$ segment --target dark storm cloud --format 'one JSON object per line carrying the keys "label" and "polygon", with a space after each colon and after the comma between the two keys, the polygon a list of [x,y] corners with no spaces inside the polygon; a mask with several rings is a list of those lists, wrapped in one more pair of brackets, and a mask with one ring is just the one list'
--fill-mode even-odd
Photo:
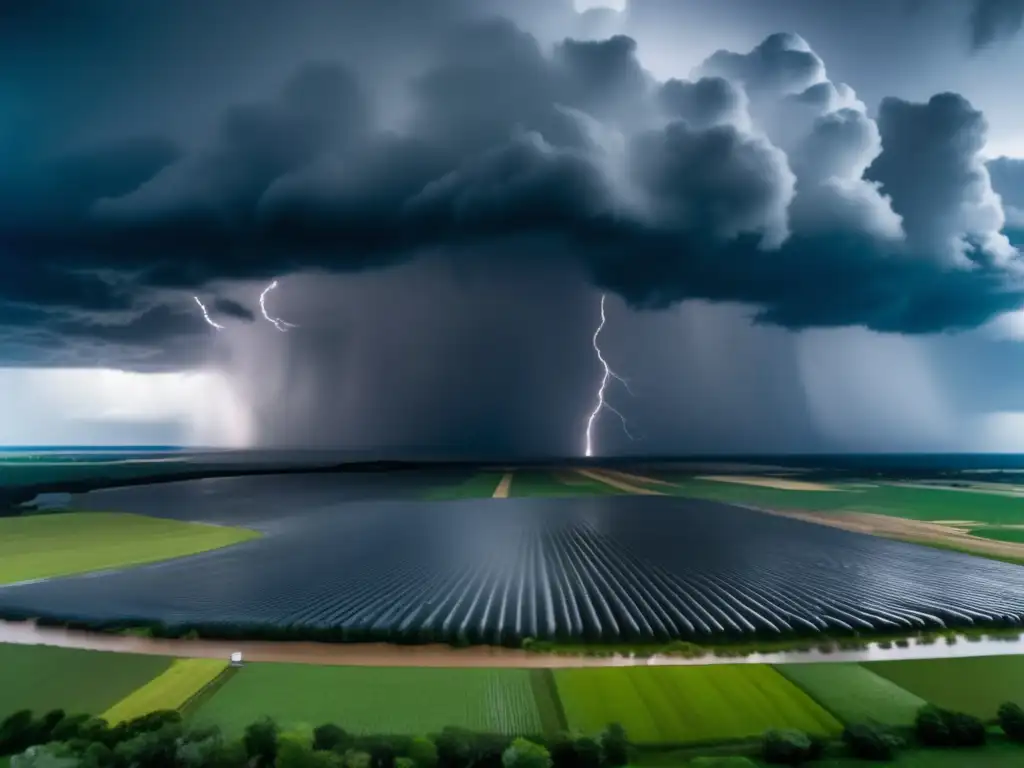
{"label": "dark storm cloud", "polygon": [[1020,32],[1024,19],[1024,0],[975,0],[970,16],[970,37],[972,47],[977,50],[999,41],[1011,38]]}
{"label": "dark storm cloud", "polygon": [[[274,92],[225,109],[211,138],[176,151],[170,142],[122,143],[109,161],[78,166],[61,204],[28,217],[0,213],[0,240],[19,277],[8,285],[42,303],[46,284],[36,269],[110,268],[148,287],[194,288],[226,278],[261,278],[312,267],[336,271],[362,270],[454,246],[470,259],[549,259],[580,268],[598,285],[646,308],[695,298],[753,304],[761,320],[791,327],[854,325],[912,333],[971,327],[1024,302],[1014,256],[1000,234],[1002,211],[978,156],[986,127],[981,114],[959,95],[940,95],[923,104],[888,99],[875,125],[850,87],[827,81],[823,61],[798,34],[773,34],[747,53],[719,50],[698,67],[694,80],[657,81],[641,67],[636,41],[628,37],[561,42],[548,54],[538,40],[508,20],[472,19],[468,6],[452,2],[432,17],[429,42],[418,41],[424,64],[406,73],[407,110],[399,117],[382,117],[392,88],[377,87],[394,40],[338,52],[345,63],[309,60]],[[90,287],[59,289],[93,309],[113,300],[93,278]],[[495,246],[525,235],[544,245],[526,254]],[[950,252],[977,265],[972,271],[951,265]],[[45,180],[54,173],[37,164],[32,171]],[[0,200],[19,197],[9,186]],[[121,297],[121,309],[137,306]]]}
{"label": "dark storm cloud", "polygon": [[250,322],[255,320],[255,313],[242,304],[229,298],[223,297],[218,297],[213,302],[212,309],[217,313],[229,316],[238,319]]}
{"label": "dark storm cloud", "polygon": [[[933,96],[927,104],[911,104],[895,99],[884,100],[878,112],[883,151],[868,171],[869,178],[878,181],[891,197],[894,211],[902,217],[904,230],[911,245],[923,251],[958,256],[969,253],[972,257],[999,256],[1009,250],[1007,244],[998,242],[1004,214],[993,192],[988,172],[980,156],[985,141],[986,125],[983,115],[960,95],[948,93]],[[980,250],[972,246],[980,240],[990,248]]]}

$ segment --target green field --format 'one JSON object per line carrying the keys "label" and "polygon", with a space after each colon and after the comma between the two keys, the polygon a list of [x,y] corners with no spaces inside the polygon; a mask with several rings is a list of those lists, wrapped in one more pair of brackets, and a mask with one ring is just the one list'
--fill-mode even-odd
{"label": "green field", "polygon": [[940,707],[966,712],[987,720],[994,720],[999,704],[1012,700],[1024,706],[1024,656],[993,656],[984,657],[928,660],[866,662],[865,667],[890,680],[906,690]]}
{"label": "green field", "polygon": [[867,762],[850,758],[835,758],[818,761],[808,764],[814,768],[864,768],[868,766],[883,768],[890,766],[897,768],[1020,768],[1024,763],[1024,747],[1007,743],[997,743],[978,749],[950,749],[946,750],[930,749],[917,749],[901,752],[894,761],[886,762]]}
{"label": "green field", "polygon": [[504,472],[479,472],[462,481],[429,489],[424,494],[422,498],[429,500],[450,500],[480,498],[488,498],[492,496],[503,476]]}
{"label": "green field", "polygon": [[622,495],[622,491],[569,470],[562,472],[543,470],[520,470],[515,473],[511,488],[511,497],[565,497],[599,495]]}
{"label": "green field", "polygon": [[691,476],[670,472],[655,472],[648,475],[675,483],[677,491],[661,486],[649,486],[667,493],[768,507],[782,507],[815,511],[859,511],[928,521],[947,520],[968,520],[997,525],[1024,524],[1024,499],[969,491],[881,485],[873,487],[852,484],[835,486],[846,490],[826,491],[794,491],[759,487],[726,482],[695,479]]}
{"label": "green field", "polygon": [[221,675],[229,666],[228,662],[216,659],[197,658],[193,659],[176,659],[167,670],[130,694],[102,714],[103,719],[114,725],[160,710],[179,710]]}
{"label": "green field", "polygon": [[263,716],[271,716],[286,728],[334,723],[354,733],[421,734],[437,732],[449,724],[483,732],[539,735],[543,729],[527,670],[344,667],[295,664],[257,664],[243,668],[196,711],[196,721],[218,724],[231,734],[239,734],[246,725]]}
{"label": "green field", "polygon": [[1017,543],[1024,543],[1024,528],[990,528],[974,528],[969,531],[971,535],[994,540]]}
{"label": "green field", "polygon": [[777,665],[776,669],[844,723],[859,723],[873,721],[892,726],[912,726],[917,710],[926,703],[923,699],[903,689],[894,683],[856,663],[804,663],[798,664]]}
{"label": "green field", "polygon": [[158,656],[135,655],[49,647],[0,644],[0,720],[19,709],[30,709],[40,714],[59,707],[69,713],[100,714],[169,668],[172,660]]}
{"label": "green field", "polygon": [[595,733],[611,722],[621,723],[634,742],[652,744],[724,741],[758,736],[771,727],[792,727],[819,734],[835,734],[842,730],[841,725],[810,698],[769,666],[737,664],[728,665],[680,667],[639,667],[557,670],[555,677],[569,728],[585,733]]}
{"label": "green field", "polygon": [[0,584],[73,574],[159,561],[216,549],[259,537],[259,532],[244,529],[184,522],[120,513],[76,512],[0,519]]}

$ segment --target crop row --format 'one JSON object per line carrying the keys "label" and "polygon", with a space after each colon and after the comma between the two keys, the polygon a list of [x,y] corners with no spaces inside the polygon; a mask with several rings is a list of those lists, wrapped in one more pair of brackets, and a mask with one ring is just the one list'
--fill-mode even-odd
{"label": "crop row", "polygon": [[709,502],[675,498],[606,497],[601,499],[513,500],[494,505],[465,502],[444,504],[372,503],[347,505],[338,514],[297,517],[284,529],[241,547],[125,571],[0,589],[0,613],[38,613],[85,619],[142,620],[207,627],[226,624],[272,626],[284,631],[335,631],[349,639],[515,643],[526,637],[631,640],[849,631],[898,630],[978,623],[1020,624],[1024,619],[1024,567],[870,537]]}

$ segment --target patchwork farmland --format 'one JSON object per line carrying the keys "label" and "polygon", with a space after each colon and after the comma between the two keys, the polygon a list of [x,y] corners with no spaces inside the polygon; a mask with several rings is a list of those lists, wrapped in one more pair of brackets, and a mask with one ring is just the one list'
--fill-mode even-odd
{"label": "patchwork farmland", "polygon": [[[0,588],[0,615],[39,615],[93,621],[155,622],[196,627],[212,634],[237,625],[326,633],[332,639],[416,642],[433,640],[517,645],[525,638],[644,642],[680,638],[703,642],[728,637],[886,630],[903,631],[954,624],[1019,623],[1024,615],[1024,567],[852,533],[710,501],[668,496],[599,495],[571,498],[452,499],[443,501],[374,498],[374,488],[346,478],[305,482],[245,478],[209,483],[183,483],[100,494],[97,503],[123,508],[119,501],[181,521],[228,523],[265,534],[243,544],[130,569]],[[502,473],[490,473],[490,494]]]}
{"label": "patchwork farmland", "polygon": [[512,735],[540,735],[544,729],[534,699],[529,670],[513,670],[344,667],[320,667],[309,665],[265,664],[244,669],[203,705],[195,717],[201,722],[215,723],[233,735],[239,735],[248,723],[268,715],[288,729],[328,722],[342,723],[352,733],[420,734],[437,732],[449,725],[490,733]]}

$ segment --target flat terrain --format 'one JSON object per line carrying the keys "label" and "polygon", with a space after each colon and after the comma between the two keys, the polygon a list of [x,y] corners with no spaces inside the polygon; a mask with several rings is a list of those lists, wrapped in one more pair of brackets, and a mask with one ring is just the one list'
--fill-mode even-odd
{"label": "flat terrain", "polygon": [[131,514],[90,512],[86,513],[65,513],[0,519],[0,584],[4,584],[127,566],[170,559],[217,549],[257,538],[260,534],[248,530],[158,519]]}
{"label": "flat terrain", "polygon": [[714,667],[613,668],[592,670],[559,670],[554,673],[569,728],[593,735],[610,722],[621,723],[633,741],[640,743],[675,743],[724,741],[757,736],[772,727],[792,727],[819,734],[835,734],[843,730],[839,722],[771,667],[757,665],[730,665]]}
{"label": "flat terrain", "polygon": [[0,720],[17,710],[30,709],[40,714],[59,707],[70,713],[100,714],[170,667],[172,660],[162,657],[52,648],[41,646],[0,645]]}
{"label": "flat terrain", "polygon": [[698,476],[693,479],[697,480],[732,483],[750,486],[769,488],[786,491],[795,491],[818,492],[824,491],[833,492],[839,490],[833,486],[817,483],[779,477],[731,475],[720,475],[718,476]]}
{"label": "flat terrain", "polygon": [[698,478],[675,471],[644,473],[652,480],[666,480],[675,484],[674,494],[771,507],[817,511],[843,511],[864,512],[924,521],[969,520],[984,524],[1024,524],[1024,499],[970,491],[959,493],[943,488],[864,483],[834,484],[835,491],[784,489],[778,485],[800,482],[794,479],[770,478],[773,488],[741,482],[721,482]]}
{"label": "flat terrain", "polygon": [[563,497],[597,495],[611,495],[622,494],[620,490],[586,477],[581,474],[567,470],[562,471],[550,470],[520,470],[515,473],[511,496],[517,497]]}
{"label": "flat terrain", "polygon": [[780,664],[774,668],[844,723],[860,723],[873,721],[892,726],[912,726],[917,710],[925,704],[925,700],[905,690],[890,680],[857,663]]}
{"label": "flat terrain", "polygon": [[892,681],[904,689],[936,705],[958,711],[963,711],[987,720],[994,719],[999,705],[1010,700],[1024,706],[1024,656],[991,656],[983,657],[920,661],[891,661],[867,663],[865,667]]}
{"label": "flat terrain", "polygon": [[448,500],[493,497],[504,477],[504,473],[498,472],[477,472],[466,478],[427,489],[422,496],[426,500]]}
{"label": "flat terrain", "polygon": [[168,669],[124,698],[102,714],[103,718],[113,725],[159,710],[176,710],[181,708],[228,669],[228,662],[214,659],[175,659]]}
{"label": "flat terrain", "polygon": [[483,732],[518,734],[540,734],[543,728],[535,701],[528,670],[483,670],[461,669],[318,667],[306,665],[264,664],[246,666],[205,702],[194,716],[198,722],[213,722],[237,736],[247,724],[267,714],[284,726],[314,726],[331,721],[353,733],[420,734],[436,732],[451,724]]}
{"label": "flat terrain", "polygon": [[976,528],[971,528],[968,533],[972,536],[979,537],[997,541],[1008,542],[1019,544],[1024,544],[1024,526],[1019,527],[1012,527],[996,528],[992,527]]}
{"label": "flat terrain", "polygon": [[[1024,614],[1024,568],[843,531],[704,500],[661,495],[446,500],[430,502],[414,498],[347,498],[354,480],[334,478],[335,494],[323,476],[314,483],[251,481],[181,483],[146,489],[160,514],[255,527],[265,535],[246,544],[130,569],[0,588],[0,612],[100,619],[125,618],[206,625],[228,623],[343,629],[347,640],[460,640],[495,644],[534,636],[641,641],[667,636],[703,640],[726,633],[876,628],[879,612],[910,629],[923,613],[956,623],[967,610]],[[141,488],[130,495],[139,512],[151,512]],[[36,546],[31,557],[66,567]],[[58,519],[45,516],[9,521],[35,525]],[[82,552],[66,537],[67,562]],[[142,518],[146,525],[177,526],[178,522]],[[120,494],[100,494],[104,503],[114,503]],[[146,543],[166,548],[164,536]]]}
{"label": "flat terrain", "polygon": [[1018,768],[1024,764],[1024,746],[1002,743],[989,745],[981,749],[951,750],[926,749],[906,751],[898,755],[893,762],[867,762],[850,758],[835,758],[816,761],[810,764],[814,768],[864,768],[869,765],[878,768],[889,766],[896,768]]}

